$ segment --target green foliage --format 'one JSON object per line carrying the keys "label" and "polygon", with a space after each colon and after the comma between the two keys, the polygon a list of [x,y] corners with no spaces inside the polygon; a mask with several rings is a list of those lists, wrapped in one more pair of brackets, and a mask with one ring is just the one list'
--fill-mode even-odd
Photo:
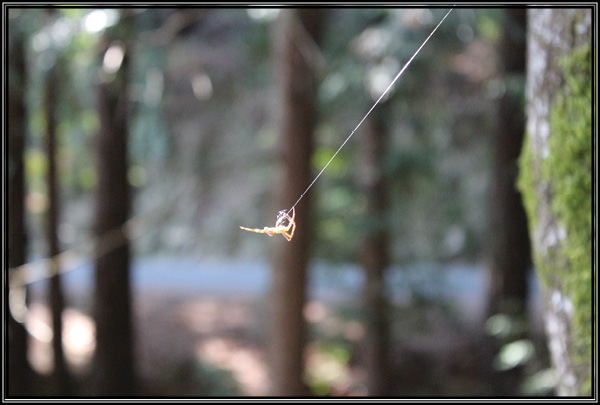
{"label": "green foliage", "polygon": [[528,339],[523,339],[504,344],[494,361],[494,367],[499,370],[508,370],[526,363],[532,358],[535,352],[533,344]]}
{"label": "green foliage", "polygon": [[352,346],[339,339],[323,341],[315,343],[312,347],[311,354],[307,371],[307,383],[312,393],[318,396],[324,396],[330,394],[333,387],[347,379],[349,374],[349,363],[352,356]]}
{"label": "green foliage", "polygon": [[488,334],[504,341],[513,341],[517,338],[523,336],[527,328],[527,324],[522,316],[516,316],[504,313],[500,313],[494,315],[487,319],[485,326],[485,329]]}
{"label": "green foliage", "polygon": [[496,9],[482,9],[479,17],[477,20],[477,28],[481,35],[489,40],[493,42],[497,41],[500,37],[501,29],[500,19],[502,10]]}
{"label": "green foliage", "polygon": [[537,372],[525,380],[522,390],[524,395],[529,396],[551,396],[556,385],[556,375],[555,370],[548,368]]}
{"label": "green foliage", "polygon": [[[382,169],[387,176],[390,208],[383,222],[388,228],[394,245],[392,249],[394,261],[437,260],[448,255],[443,243],[431,242],[445,239],[450,227],[459,226],[466,236],[463,242],[452,254],[462,258],[475,257],[482,240],[485,192],[480,179],[487,163],[485,156],[486,127],[491,124],[491,111],[482,113],[454,107],[443,94],[450,91],[456,99],[482,106],[484,101],[463,92],[466,87],[459,84],[454,72],[449,71],[446,61],[455,58],[469,58],[456,33],[456,19],[466,27],[476,26],[479,18],[487,18],[489,25],[499,28],[500,13],[478,13],[460,12],[450,16],[390,92],[390,96],[373,111],[374,115],[383,111],[383,121],[387,137]],[[425,37],[444,14],[446,10],[386,9],[382,11],[339,9],[331,12],[321,49],[329,67],[320,89],[321,128],[327,127],[328,131],[317,132],[316,144],[325,143],[331,150],[319,148],[315,154],[315,168],[320,169],[373,103],[370,78],[377,77],[380,82],[389,82],[422,42]],[[359,144],[366,129],[363,125],[326,170],[314,189],[321,193],[319,209],[328,212],[317,212],[317,239],[331,230],[326,240],[316,240],[326,259],[354,260],[358,236],[372,225],[379,226],[372,219],[364,218],[364,197],[356,185],[356,175],[361,163]],[[350,200],[345,207],[331,208],[332,195],[338,187],[344,187]],[[343,221],[344,225],[331,223],[336,219]],[[490,46],[480,39],[480,46]],[[336,185],[330,184],[333,176]]]}
{"label": "green foliage", "polygon": [[[335,153],[337,149],[327,147],[323,146],[316,149],[312,157],[312,163],[314,168],[319,171],[323,169],[327,163]],[[327,168],[328,174],[334,176],[339,176],[347,173],[351,163],[345,158],[345,154],[340,152],[331,162]]]}
{"label": "green foliage", "polygon": [[156,381],[147,382],[144,395],[165,397],[174,396],[189,396],[208,397],[235,396],[241,394],[240,390],[235,381],[234,377],[229,370],[223,369],[215,365],[195,359],[189,359],[181,363],[166,364],[162,373],[161,379]]}
{"label": "green foliage", "polygon": [[387,160],[384,164],[385,166],[384,170],[391,176],[399,181],[408,182],[409,178],[414,181],[413,176],[420,175],[430,176],[434,175],[435,167],[434,157],[430,154],[419,150],[411,149],[409,150],[401,150],[395,151],[388,156]]}
{"label": "green foliage", "polygon": [[33,148],[26,151],[24,161],[25,167],[25,171],[27,178],[31,179],[31,187],[37,191],[45,191],[45,185],[44,178],[46,175],[48,165],[47,158],[43,151],[39,149],[33,149]]}

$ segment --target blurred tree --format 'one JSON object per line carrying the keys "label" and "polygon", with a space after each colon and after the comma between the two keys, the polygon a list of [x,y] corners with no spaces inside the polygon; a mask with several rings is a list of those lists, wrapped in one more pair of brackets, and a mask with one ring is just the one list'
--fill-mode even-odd
{"label": "blurred tree", "polygon": [[[282,185],[278,188],[280,207],[290,207],[308,186],[311,179],[310,163],[313,146],[313,133],[316,121],[316,90],[317,84],[312,55],[308,53],[319,41],[321,33],[323,10],[311,9],[291,9],[282,11],[274,33],[275,37],[276,64],[280,93],[280,132],[284,147],[284,157],[285,171]],[[276,246],[273,273],[271,364],[272,394],[280,396],[298,396],[307,394],[303,379],[303,355],[305,343],[305,325],[303,313],[306,298],[310,203],[308,194],[296,206],[296,233],[290,244],[281,239]]]}
{"label": "blurred tree", "polygon": [[[24,154],[26,135],[26,110],[24,97],[27,80],[25,43],[26,37],[19,26],[20,18],[14,16],[14,10],[9,15],[9,20],[8,52],[8,85],[7,116],[9,124],[7,128],[8,136],[8,223],[7,235],[8,243],[8,271],[25,263],[27,254],[27,235],[25,223],[25,201]],[[27,357],[27,333],[23,324],[14,318],[12,311],[9,311],[8,348],[8,395],[12,397],[30,394],[32,373]],[[10,291],[10,295],[18,292]],[[26,291],[22,291],[26,297]]]}
{"label": "blurred tree", "polygon": [[360,187],[367,200],[365,217],[367,222],[361,252],[360,260],[366,274],[365,295],[365,336],[367,387],[370,396],[382,396],[389,395],[389,378],[388,374],[389,340],[388,300],[386,294],[385,271],[389,263],[388,240],[388,233],[386,227],[386,211],[387,201],[386,184],[383,166],[383,162],[385,155],[385,142],[387,135],[387,129],[385,125],[387,113],[386,102],[379,104],[377,109],[371,113],[366,123],[367,128],[362,137],[362,152],[363,162],[360,167]]}
{"label": "blurred tree", "polygon": [[592,287],[594,270],[592,263],[592,167],[593,140],[592,127],[592,15],[590,9],[529,9],[528,14],[527,135],[520,162],[519,188],[523,193],[529,221],[535,267],[540,277],[543,289],[546,329],[553,366],[558,377],[557,390],[558,395],[577,396],[591,395],[592,390]]}
{"label": "blurred tree", "polygon": [[526,42],[526,9],[515,8],[506,10],[506,20],[502,26],[503,30],[499,53],[504,75],[505,92],[499,102],[497,131],[493,138],[494,144],[495,164],[493,169],[492,196],[490,204],[492,221],[490,242],[491,252],[490,270],[491,276],[488,310],[489,316],[503,311],[515,315],[522,315],[525,310],[525,303],[527,296],[527,275],[531,262],[527,221],[520,192],[516,189],[516,180],[518,172],[517,162],[525,132],[524,103],[524,85]]}
{"label": "blurred tree", "polygon": [[[505,19],[502,28],[499,50],[500,72],[503,76],[505,91],[499,100],[498,113],[498,125],[492,140],[495,158],[492,174],[492,189],[489,207],[491,220],[489,243],[489,278],[487,312],[488,317],[501,313],[513,321],[513,326],[525,325],[528,284],[528,275],[531,264],[529,239],[526,216],[520,192],[515,188],[518,171],[517,161],[522,147],[525,129],[524,104],[524,87],[526,44],[526,8],[513,8],[505,10]],[[504,395],[517,393],[521,381],[522,367],[514,367],[507,373],[498,388]],[[526,328],[520,328],[519,332],[508,337],[513,340],[526,338]],[[498,341],[499,346],[508,342]]]}
{"label": "blurred tree", "polygon": [[96,345],[94,390],[97,395],[119,396],[136,394],[133,361],[133,339],[130,282],[130,247],[121,228],[128,219],[130,208],[130,191],[127,178],[129,95],[129,72],[130,42],[133,35],[131,16],[124,11],[119,22],[105,31],[100,41],[99,52],[100,63],[98,93],[98,107],[100,124],[97,147],[98,159],[98,181],[95,231],[100,240],[96,248],[95,293]]}
{"label": "blurred tree", "polygon": [[48,195],[48,209],[46,215],[46,231],[48,247],[47,253],[49,258],[50,290],[49,296],[52,318],[53,339],[52,343],[54,358],[54,388],[59,396],[70,395],[70,379],[64,354],[62,334],[63,330],[62,314],[65,306],[64,295],[61,284],[60,267],[58,256],[60,252],[58,234],[59,212],[59,201],[60,197],[57,168],[57,139],[58,113],[57,109],[60,99],[60,86],[61,78],[66,76],[61,63],[61,56],[57,55],[55,62],[48,70],[45,80],[45,96],[44,109],[46,121],[46,150],[48,166],[47,173]]}

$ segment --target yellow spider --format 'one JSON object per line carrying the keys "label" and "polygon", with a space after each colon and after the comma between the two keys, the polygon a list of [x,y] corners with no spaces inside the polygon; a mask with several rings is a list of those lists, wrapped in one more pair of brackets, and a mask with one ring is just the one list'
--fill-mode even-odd
{"label": "yellow spider", "polygon": [[[275,234],[281,234],[285,237],[287,241],[291,241],[294,234],[296,225],[294,220],[295,216],[295,211],[292,207],[292,214],[291,218],[287,213],[286,210],[279,211],[276,222],[275,227],[265,227],[262,229],[252,229],[240,226],[241,229],[246,230],[252,232],[261,233],[265,233],[272,237]],[[285,223],[287,220],[287,226]]]}

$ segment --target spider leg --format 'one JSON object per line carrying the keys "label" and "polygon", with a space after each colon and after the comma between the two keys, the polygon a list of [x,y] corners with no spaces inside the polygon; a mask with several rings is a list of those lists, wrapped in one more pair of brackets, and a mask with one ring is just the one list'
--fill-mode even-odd
{"label": "spider leg", "polygon": [[291,241],[291,240],[293,237],[295,230],[296,226],[295,222],[293,222],[289,225],[291,225],[291,232],[284,231],[282,234],[286,239],[287,241]]}
{"label": "spider leg", "polygon": [[[295,220],[294,222],[295,214],[295,210],[296,209],[292,208],[292,217],[291,217],[287,214],[284,216],[287,218],[289,222],[286,228],[282,230],[282,234],[286,239],[289,243],[293,237],[295,231],[296,225]],[[291,228],[291,232],[289,232],[290,230]]]}
{"label": "spider leg", "polygon": [[248,228],[240,226],[241,229],[252,232],[259,233],[265,233],[269,235],[269,236],[273,236],[274,234],[274,228],[264,227],[266,228],[260,229],[252,228]]}
{"label": "spider leg", "polygon": [[240,226],[241,229],[244,230],[252,232],[261,233],[262,233],[263,230],[259,229],[243,227],[244,226]]}

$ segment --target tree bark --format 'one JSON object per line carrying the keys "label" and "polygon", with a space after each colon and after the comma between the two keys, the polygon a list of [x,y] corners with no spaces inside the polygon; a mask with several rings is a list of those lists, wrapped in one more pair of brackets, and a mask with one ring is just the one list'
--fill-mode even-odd
{"label": "tree bark", "polygon": [[[125,51],[120,66],[113,60],[110,66],[105,64],[101,69],[98,90],[98,105],[100,120],[100,130],[98,134],[98,182],[95,232],[98,238],[95,278],[95,311],[96,325],[95,386],[96,394],[102,396],[120,396],[135,395],[135,383],[133,361],[133,341],[130,273],[130,248],[126,237],[121,233],[114,233],[114,229],[119,229],[128,219],[130,208],[130,192],[127,178],[128,112],[129,106],[128,87],[128,62],[130,50],[125,40],[128,36],[127,28],[130,23],[126,16],[114,27],[106,32],[102,38],[99,54],[101,64],[107,51],[117,56],[120,49]],[[108,245],[116,246],[106,252]],[[105,235],[112,235],[110,241]]]}
{"label": "tree bark", "polygon": [[[316,82],[315,73],[304,52],[308,34],[316,44],[320,36],[322,10],[313,9],[283,10],[275,34],[276,45],[277,77],[280,88],[280,131],[285,150],[283,151],[285,171],[279,198],[281,209],[288,209],[309,185],[311,172],[310,165],[313,146],[313,133],[316,121]],[[272,394],[279,396],[298,396],[308,394],[303,378],[304,368],[304,351],[306,332],[303,312],[306,296],[309,236],[310,197],[308,193],[296,206],[296,229],[294,237],[289,243],[281,238],[276,245],[273,273],[271,362]]]}
{"label": "tree bark", "polygon": [[523,194],[529,221],[535,267],[542,281],[546,329],[552,363],[558,378],[557,394],[569,396],[591,395],[592,345],[592,254],[592,132],[591,9],[574,9],[529,9],[528,17],[527,124],[527,136],[520,163],[521,171],[519,185]]}
{"label": "tree bark", "polygon": [[365,216],[367,222],[365,226],[366,230],[361,251],[361,263],[366,273],[365,296],[365,337],[364,341],[366,358],[367,389],[370,396],[382,396],[389,395],[389,337],[388,300],[386,292],[385,273],[389,263],[388,242],[388,233],[386,227],[386,216],[387,198],[385,177],[383,167],[383,158],[385,154],[385,140],[387,133],[384,116],[387,105],[384,103],[379,105],[377,110],[372,112],[367,122],[367,128],[362,139],[362,154],[364,161],[361,167],[360,185],[362,194],[367,197],[367,206]]}
{"label": "tree bark", "polygon": [[[26,263],[27,249],[27,235],[25,223],[25,190],[24,155],[26,135],[26,110],[24,97],[26,85],[25,39],[22,33],[17,28],[9,38],[9,54],[8,79],[9,91],[7,103],[7,115],[9,124],[7,128],[8,142],[8,219],[7,223],[8,255],[8,272]],[[23,324],[24,319],[15,319],[14,314],[9,310],[8,345],[8,396],[23,396],[31,393],[32,371],[27,358],[27,340],[28,336]],[[26,290],[27,286],[23,286],[20,293],[23,298],[27,296]],[[10,24],[18,24],[18,20],[11,20]],[[11,295],[18,292],[11,290]],[[16,314],[18,318],[24,314]]]}

